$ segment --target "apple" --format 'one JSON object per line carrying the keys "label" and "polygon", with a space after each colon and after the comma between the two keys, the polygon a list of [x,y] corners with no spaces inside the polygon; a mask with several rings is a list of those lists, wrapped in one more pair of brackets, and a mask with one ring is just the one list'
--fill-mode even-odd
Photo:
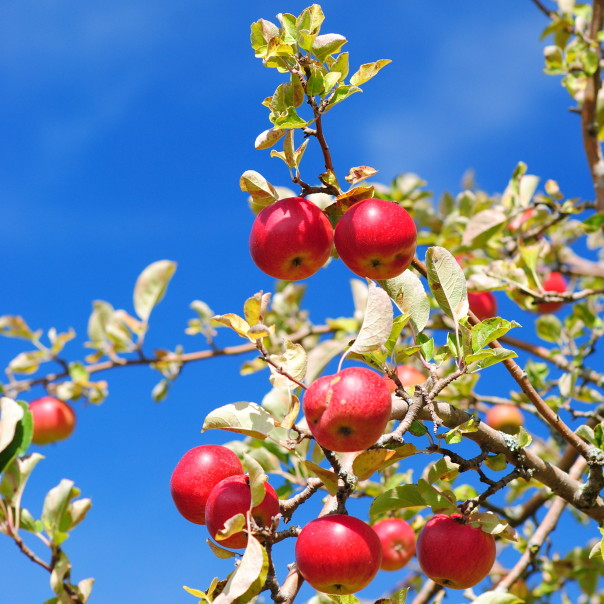
{"label": "apple", "polygon": [[304,198],[294,197],[280,200],[262,210],[255,219],[251,231],[249,242],[251,256],[256,265],[265,273],[278,279],[294,281],[307,278],[319,270],[327,261],[331,252],[333,240],[333,229],[327,215],[317,206]]}
{"label": "apple", "polygon": [[[411,387],[425,383],[427,379],[423,373],[411,365],[402,364],[397,366],[396,373],[403,387]],[[387,376],[384,376],[385,381],[390,391],[393,392],[397,389],[397,385],[392,379]]]}
{"label": "apple", "polygon": [[30,402],[29,407],[33,417],[33,434],[32,441],[36,444],[46,444],[56,442],[68,438],[74,430],[76,422],[75,414],[71,406],[65,402],[52,396],[45,396]]}
{"label": "apple", "polygon": [[212,489],[223,479],[235,475],[243,475],[244,471],[241,462],[235,453],[228,448],[218,445],[202,445],[189,450],[180,460],[173,471],[170,482],[171,495],[178,510],[185,519],[197,524],[205,524],[205,508]]}
{"label": "apple", "polygon": [[323,376],[312,383],[304,395],[303,409],[310,431],[317,442],[328,450],[339,452],[350,452],[363,450],[373,445],[383,433],[390,418],[392,407],[390,390],[382,376],[366,368],[353,367],[341,371],[334,375]]}
{"label": "apple", "polygon": [[334,514],[320,517],[308,523],[302,530],[296,541],[295,556],[298,569],[306,581],[315,589],[324,593],[342,595],[352,594],[366,587],[372,580],[380,568],[382,557],[382,548],[380,540],[374,529],[358,518],[346,515]]}
{"label": "apple", "polygon": [[491,291],[484,291],[480,292],[469,292],[468,295],[469,308],[477,317],[481,321],[497,316],[497,301],[494,295]]}
{"label": "apple", "polygon": [[419,535],[417,542],[417,556],[422,571],[437,584],[455,589],[466,589],[477,584],[487,576],[494,563],[496,550],[493,536],[465,523],[461,514],[444,515],[439,513],[426,522]]}
{"label": "apple", "polygon": [[389,518],[378,522],[372,526],[379,538],[382,546],[382,560],[381,569],[389,571],[398,570],[404,567],[414,555],[415,551],[415,532],[407,522],[398,518]]}
{"label": "apple", "polygon": [[334,233],[334,243],[339,256],[352,272],[362,277],[379,280],[392,278],[402,273],[412,263],[417,243],[417,232],[413,220],[406,210],[395,202],[373,198],[360,201],[349,208],[337,223]]}
{"label": "apple", "polygon": [[508,434],[514,434],[518,433],[519,429],[524,423],[524,418],[521,412],[516,406],[507,404],[497,404],[490,408],[486,415],[485,422],[492,428]]}
{"label": "apple", "polygon": [[[544,291],[549,291],[563,293],[567,292],[567,281],[561,273],[554,271],[552,271],[542,285]],[[537,312],[542,314],[555,313],[565,304],[562,302],[545,302],[536,305]]]}
{"label": "apple", "polygon": [[[249,484],[249,477],[245,475],[235,475],[226,478],[219,482],[211,491],[205,510],[205,519],[209,534],[223,546],[236,549],[246,547],[248,539],[247,533],[242,530],[231,535],[227,538],[219,541],[216,538],[219,531],[223,529],[227,520],[240,513],[244,515],[250,509],[251,501],[251,490]],[[265,495],[262,501],[250,511],[254,520],[259,526],[270,527],[272,523],[272,518],[280,513],[278,496],[272,486],[267,481],[265,485]]]}

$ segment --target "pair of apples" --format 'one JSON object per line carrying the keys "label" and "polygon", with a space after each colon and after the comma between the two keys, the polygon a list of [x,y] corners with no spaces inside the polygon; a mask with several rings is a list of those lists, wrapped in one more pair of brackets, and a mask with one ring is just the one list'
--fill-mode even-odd
{"label": "pair of apples", "polygon": [[[225,529],[225,522],[238,514],[246,515],[251,506],[251,491],[248,478],[237,455],[228,448],[218,445],[201,445],[190,450],[180,459],[171,476],[170,485],[172,497],[177,508],[183,517],[196,524],[207,525],[209,534],[223,546],[237,549],[246,547],[248,538],[243,530],[235,532],[224,539],[220,538],[220,532]],[[261,502],[251,509],[251,515],[257,525],[265,527],[271,526],[273,517],[277,516],[280,511],[278,497],[273,487],[267,482],[265,486],[265,495]]]}
{"label": "pair of apples", "polygon": [[373,198],[357,202],[346,211],[333,228],[325,212],[312,202],[300,197],[293,197],[280,200],[262,210],[253,223],[249,243],[252,259],[263,272],[278,279],[294,281],[307,278],[319,270],[327,261],[331,254],[333,244],[344,263],[357,275],[378,280],[387,279],[397,276],[409,266],[414,256],[417,240],[416,226],[408,212],[394,202]]}

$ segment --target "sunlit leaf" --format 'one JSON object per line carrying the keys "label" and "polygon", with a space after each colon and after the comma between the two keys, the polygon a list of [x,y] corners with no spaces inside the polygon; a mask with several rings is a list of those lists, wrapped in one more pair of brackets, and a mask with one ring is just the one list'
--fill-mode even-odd
{"label": "sunlit leaf", "polygon": [[443,311],[457,322],[467,315],[469,309],[465,276],[457,261],[449,251],[441,247],[435,246],[429,248],[426,255],[426,263],[429,286],[437,302]]}
{"label": "sunlit leaf", "polygon": [[355,352],[361,354],[367,353],[380,348],[388,339],[392,330],[394,315],[391,300],[386,292],[371,281],[369,285],[368,297],[363,322],[360,331],[351,348],[351,352]]}
{"label": "sunlit leaf", "polygon": [[246,549],[238,567],[230,576],[223,590],[214,600],[215,604],[244,604],[251,601],[261,590],[268,574],[269,562],[268,554],[256,538],[249,535]]}
{"label": "sunlit leaf", "polygon": [[309,460],[305,460],[301,463],[306,469],[320,479],[323,483],[328,492],[332,495],[336,495],[338,488],[338,476],[331,470],[324,469],[317,464]]}
{"label": "sunlit leaf", "polygon": [[206,416],[203,426],[202,432],[212,429],[220,429],[250,436],[255,438],[264,439],[275,427],[275,420],[268,412],[256,403],[248,402],[237,402],[220,407],[215,409]]}
{"label": "sunlit leaf", "polygon": [[161,260],[153,263],[145,268],[138,278],[135,285],[133,299],[135,311],[139,317],[144,321],[148,320],[152,310],[163,298],[169,283],[176,269],[176,263],[168,260]]}
{"label": "sunlit leaf", "polygon": [[430,301],[418,276],[410,270],[406,270],[402,274],[390,279],[379,282],[401,311],[409,314],[410,320],[416,333],[420,333],[425,327],[429,319],[430,311]]}
{"label": "sunlit leaf", "polygon": [[383,67],[392,62],[391,60],[383,59],[374,62],[361,65],[357,72],[350,77],[350,84],[353,86],[360,86],[375,76]]}

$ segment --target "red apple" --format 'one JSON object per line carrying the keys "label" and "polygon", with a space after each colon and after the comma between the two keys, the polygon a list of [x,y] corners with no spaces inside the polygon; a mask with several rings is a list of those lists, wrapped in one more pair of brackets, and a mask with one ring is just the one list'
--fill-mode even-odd
{"label": "red apple", "polygon": [[520,410],[515,406],[507,404],[497,404],[490,408],[487,413],[485,420],[488,425],[494,429],[510,434],[514,434],[518,433],[519,429],[524,423],[524,418]]}
{"label": "red apple", "polygon": [[389,571],[398,570],[404,567],[414,555],[415,551],[415,533],[409,524],[404,520],[397,518],[390,518],[378,522],[372,526],[381,541],[383,555],[382,560],[381,569]]}
{"label": "red apple", "polygon": [[484,291],[480,292],[472,292],[468,293],[469,308],[477,317],[481,321],[497,316],[497,302],[495,296],[491,291]]}
{"label": "red apple", "polygon": [[338,452],[350,452],[363,450],[373,445],[382,434],[390,418],[392,407],[390,391],[382,376],[366,368],[355,367],[345,369],[334,375],[323,376],[312,383],[304,395],[303,410],[311,433],[320,445],[330,450]]}
{"label": "red apple", "polygon": [[[553,270],[543,283],[543,290],[547,291],[563,293],[567,292],[567,282],[563,275]],[[546,302],[537,304],[536,309],[538,313],[545,314],[557,312],[564,304],[563,302]]]}
{"label": "red apple", "polygon": [[416,249],[417,233],[413,220],[406,210],[394,202],[380,199],[366,199],[355,204],[348,209],[336,225],[334,236],[335,247],[340,257],[350,270],[362,277],[379,280],[392,278],[402,273],[411,263]]}
{"label": "red apple", "polygon": [[419,535],[417,543],[417,555],[422,571],[437,584],[455,589],[466,589],[477,584],[487,576],[494,563],[496,550],[493,536],[479,529],[464,523],[461,514],[444,515],[438,513],[426,523]]}
{"label": "red apple", "polygon": [[184,518],[196,524],[205,524],[205,510],[207,501],[211,491],[222,479],[235,475],[243,475],[243,468],[239,459],[233,451],[225,447],[217,445],[202,445],[189,450],[179,461],[172,474],[170,482],[170,486],[172,497],[177,508]]}
{"label": "red apple", "polygon": [[75,427],[76,419],[75,414],[71,406],[65,402],[52,396],[45,396],[30,402],[29,407],[33,417],[33,434],[32,441],[36,444],[46,444],[56,442],[68,438],[72,433]]}
{"label": "red apple", "polygon": [[295,556],[298,569],[306,581],[315,589],[324,593],[343,595],[351,594],[364,588],[370,583],[379,570],[382,558],[382,546],[377,534],[370,526],[361,520],[351,516],[334,514],[321,517],[310,522],[303,528],[296,541]]}
{"label": "red apple", "polygon": [[[402,364],[397,366],[396,371],[398,377],[403,387],[409,387],[425,383],[427,379],[423,373],[411,365]],[[393,392],[397,389],[396,383],[392,379],[387,376],[384,376],[385,381],[390,391]]]}
{"label": "red apple", "polygon": [[[205,518],[208,531],[212,538],[216,540],[218,532],[223,529],[228,519],[240,513],[244,515],[250,509],[251,501],[251,492],[249,484],[249,477],[244,475],[235,475],[224,479],[213,488],[208,499],[205,511]],[[272,486],[266,481],[265,486],[265,496],[261,502],[250,511],[255,522],[260,526],[269,527],[272,523],[272,518],[280,512],[278,496]],[[222,546],[237,549],[246,547],[248,539],[247,533],[242,530],[231,535],[226,539],[218,541]]]}
{"label": "red apple", "polygon": [[278,279],[295,281],[307,278],[319,270],[329,258],[331,252],[333,239],[333,228],[325,213],[318,206],[303,198],[295,197],[283,199],[263,209],[255,219],[251,231],[249,242],[251,256],[256,265],[265,273]]}

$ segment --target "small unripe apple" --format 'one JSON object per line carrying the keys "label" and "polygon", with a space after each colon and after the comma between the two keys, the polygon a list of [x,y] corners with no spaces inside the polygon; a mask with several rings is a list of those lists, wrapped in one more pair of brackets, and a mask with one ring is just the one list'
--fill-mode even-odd
{"label": "small unripe apple", "polygon": [[76,421],[75,413],[70,405],[63,401],[51,396],[45,396],[30,402],[29,407],[33,417],[33,432],[32,441],[36,444],[47,444],[63,440],[69,437],[74,430]]}
{"label": "small unripe apple", "polygon": [[381,569],[389,571],[398,570],[404,567],[414,555],[415,551],[415,532],[407,522],[398,518],[389,518],[378,522],[372,526],[379,538],[382,545],[382,560]]}
{"label": "small unripe apple", "polygon": [[[224,479],[213,488],[208,499],[205,512],[205,518],[208,531],[212,538],[217,540],[222,546],[237,549],[246,547],[248,539],[247,533],[243,530],[237,532],[222,540],[216,539],[218,532],[225,528],[225,522],[230,518],[238,514],[246,515],[251,506],[251,490],[249,484],[249,477],[244,475],[235,475]],[[262,501],[251,510],[251,515],[258,526],[271,527],[273,517],[280,513],[279,500],[273,487],[267,481],[265,485],[265,495]]]}
{"label": "small unripe apple", "polygon": [[412,263],[417,243],[417,232],[413,220],[406,210],[393,201],[371,198],[358,202],[347,210],[337,224],[334,233],[334,243],[339,256],[352,272],[362,277],[379,280],[392,278],[402,273]]}
{"label": "small unripe apple", "polygon": [[497,301],[494,295],[491,291],[484,291],[480,292],[469,292],[468,295],[469,308],[477,317],[481,321],[497,316]]}
{"label": "small unripe apple", "polygon": [[466,589],[477,584],[487,576],[494,563],[496,550],[494,539],[492,535],[464,523],[462,514],[447,515],[437,514],[426,523],[419,535],[417,542],[417,556],[422,571],[437,584],[454,589]]}
{"label": "small unripe apple", "polygon": [[[561,273],[554,271],[553,270],[543,283],[543,290],[547,291],[563,293],[567,292],[567,281]],[[543,303],[537,304],[536,309],[538,313],[542,314],[555,313],[565,304],[562,302],[545,302]]]}
{"label": "small unripe apple", "polygon": [[304,198],[294,197],[280,200],[262,210],[255,219],[250,233],[249,246],[253,261],[265,273],[278,279],[295,281],[307,278],[319,270],[329,258],[331,252],[333,239],[333,229],[327,215],[317,206]]}
{"label": "small unripe apple", "polygon": [[366,368],[353,367],[341,371],[334,375],[323,376],[311,384],[304,396],[303,409],[310,431],[317,442],[322,446],[332,451],[341,452],[361,451],[373,445],[383,433],[390,418],[392,408],[391,393],[382,376]]}
{"label": "small unripe apple", "polygon": [[515,406],[507,404],[497,404],[490,408],[487,413],[485,420],[488,425],[494,429],[501,431],[508,434],[514,434],[518,433],[519,429],[524,423],[524,418],[520,410]]}
{"label": "small unripe apple", "polygon": [[185,519],[197,524],[205,524],[205,508],[212,489],[223,479],[235,475],[243,475],[243,467],[237,455],[228,448],[218,445],[201,445],[190,450],[183,456],[176,466],[172,474],[170,482],[171,495],[178,510]]}
{"label": "small unripe apple", "polygon": [[[411,365],[402,364],[397,366],[396,373],[404,388],[411,387],[425,383],[427,379],[423,373]],[[387,376],[384,376],[385,381],[390,391],[393,392],[397,389],[397,385],[392,379]]]}
{"label": "small unripe apple", "polygon": [[302,530],[296,541],[295,556],[298,569],[306,581],[315,589],[324,593],[342,595],[352,594],[366,587],[372,580],[380,568],[382,557],[382,548],[380,540],[374,530],[360,519],[346,515],[333,514],[320,517],[308,523]]}

